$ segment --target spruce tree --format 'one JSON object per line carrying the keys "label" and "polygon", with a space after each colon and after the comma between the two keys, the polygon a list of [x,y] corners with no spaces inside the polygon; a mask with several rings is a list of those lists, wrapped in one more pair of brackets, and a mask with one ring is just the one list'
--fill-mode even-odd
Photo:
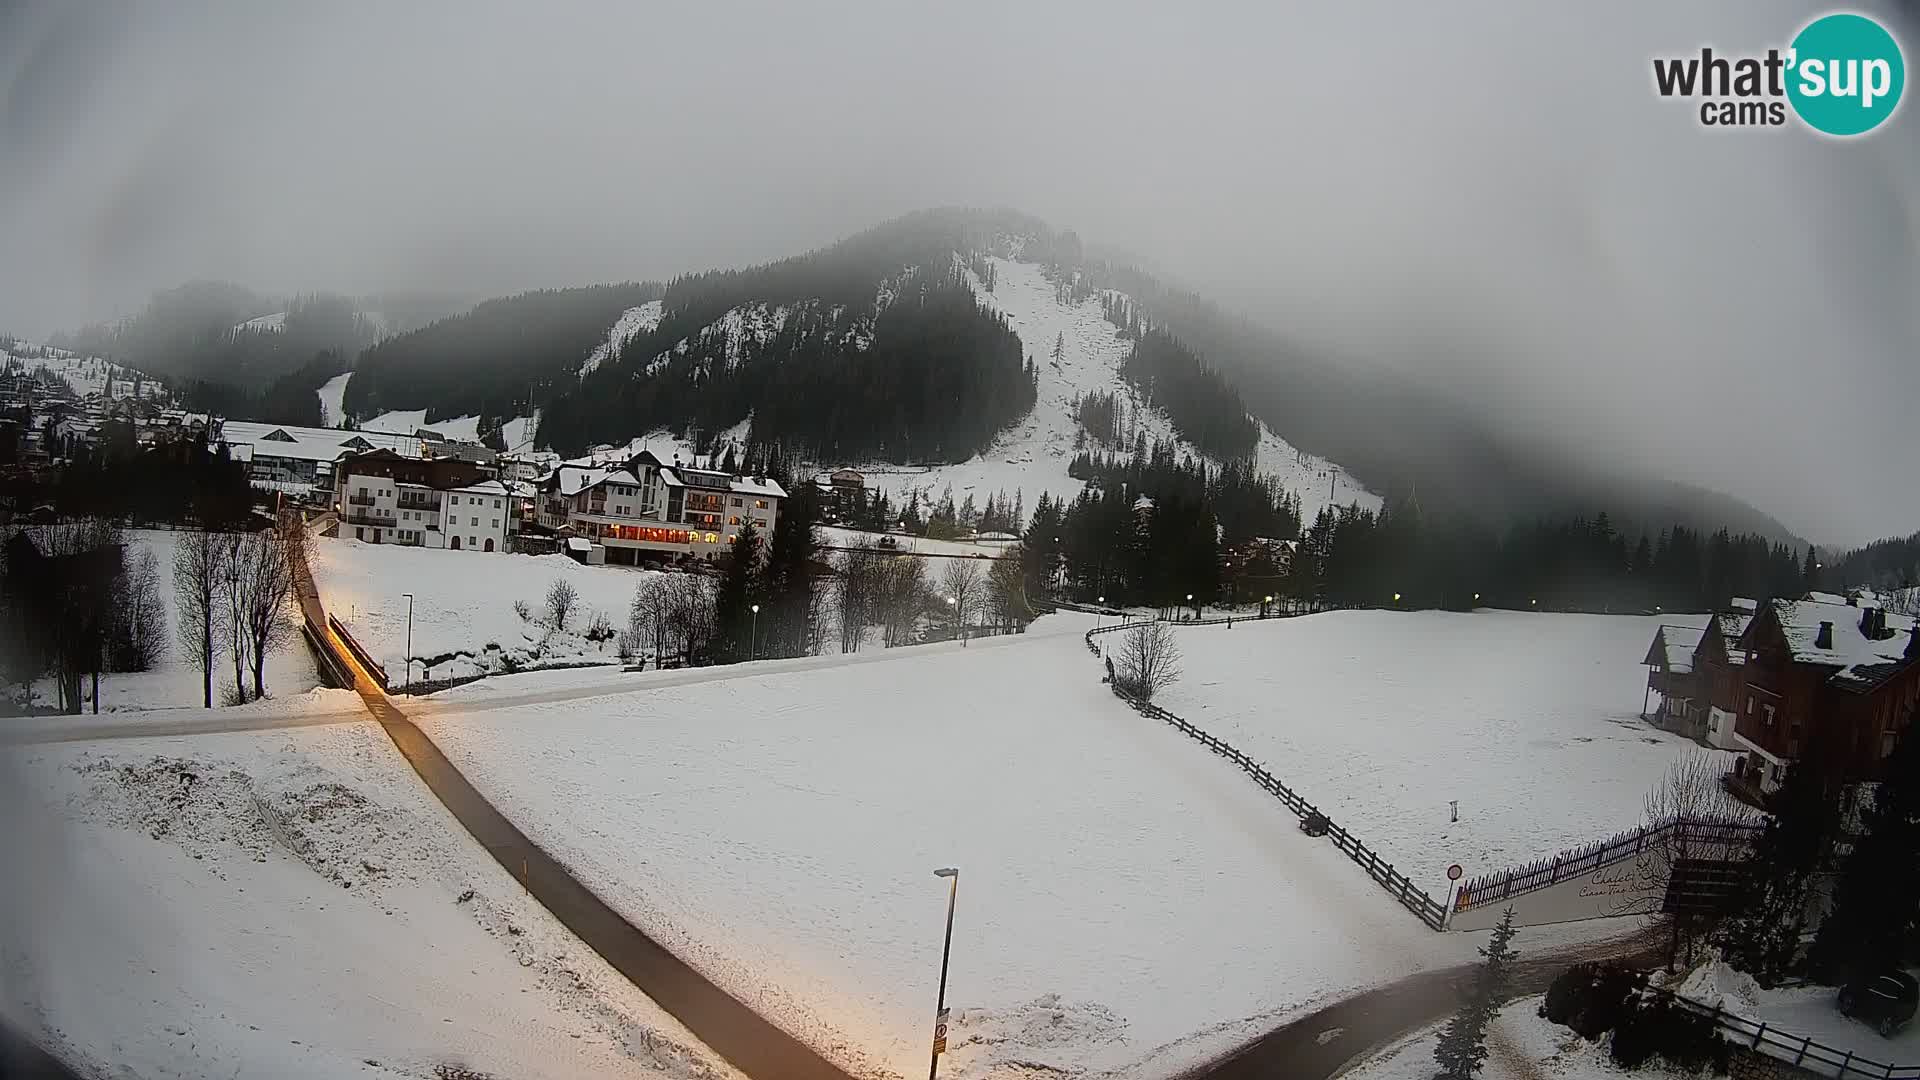
{"label": "spruce tree", "polygon": [[1493,931],[1490,943],[1479,952],[1485,958],[1465,998],[1435,1047],[1434,1058],[1441,1068],[1435,1080],[1470,1080],[1490,1054],[1486,1045],[1487,1029],[1508,992],[1514,955],[1510,943],[1515,933],[1513,909],[1509,908]]}
{"label": "spruce tree", "polygon": [[1920,900],[1920,736],[1912,725],[1920,709],[1909,710],[1905,733],[1886,762],[1863,822],[1863,830],[1845,859],[1835,890],[1833,907],[1820,926],[1809,955],[1809,967],[1815,977],[1839,983],[1869,972],[1892,958],[1903,956]]}
{"label": "spruce tree", "polygon": [[800,483],[782,507],[774,529],[765,574],[765,608],[761,624],[763,656],[795,656],[807,654],[815,644],[813,567],[820,551],[815,529],[821,515],[815,484]]}
{"label": "spruce tree", "polygon": [[731,544],[714,597],[715,659],[723,664],[749,659],[753,645],[749,638],[755,635],[754,616],[751,610],[757,568],[759,540],[757,531],[750,521],[743,525]]}
{"label": "spruce tree", "polygon": [[1801,758],[1790,767],[1781,787],[1769,801],[1770,818],[1762,835],[1756,840],[1744,867],[1748,884],[1742,907],[1715,933],[1727,962],[1737,969],[1751,974],[1765,987],[1777,984],[1796,960],[1806,921],[1807,907],[1818,875],[1823,871],[1840,827],[1841,786],[1834,780],[1829,740],[1816,737]]}

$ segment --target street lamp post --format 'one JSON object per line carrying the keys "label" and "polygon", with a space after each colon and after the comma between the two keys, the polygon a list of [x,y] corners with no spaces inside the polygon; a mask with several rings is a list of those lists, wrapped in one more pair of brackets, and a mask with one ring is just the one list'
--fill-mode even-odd
{"label": "street lamp post", "polygon": [[944,1000],[951,946],[952,930],[959,869],[950,867],[935,870],[936,877],[949,879],[949,899],[937,1003],[936,1025],[930,1064],[929,1080],[937,1080],[938,1057],[945,1050],[947,1011]]}
{"label": "street lamp post", "polygon": [[[1186,595],[1186,601],[1189,606],[1192,606],[1194,602],[1194,596],[1191,592]],[[1199,611],[1198,607],[1195,607],[1195,613],[1194,618],[1197,622],[1199,618]]]}
{"label": "street lamp post", "polygon": [[1105,599],[1104,595],[1097,596],[1097,601],[1101,608],[1097,615],[1097,627],[1104,627],[1104,609]]}
{"label": "street lamp post", "polygon": [[757,659],[757,616],[761,606],[757,603],[751,604],[752,620],[750,635],[750,659]]}
{"label": "street lamp post", "polygon": [[411,666],[412,662],[411,647],[411,638],[413,603],[413,593],[402,593],[408,603],[407,627],[405,657],[406,670],[404,684],[409,689],[411,684]]}

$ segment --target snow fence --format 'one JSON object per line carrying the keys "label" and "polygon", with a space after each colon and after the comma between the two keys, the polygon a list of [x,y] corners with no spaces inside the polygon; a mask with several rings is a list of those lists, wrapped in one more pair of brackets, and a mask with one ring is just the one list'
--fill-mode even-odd
{"label": "snow fence", "polygon": [[[1359,840],[1270,773],[1263,765],[1223,740],[1217,738],[1176,715],[1137,696],[1126,693],[1115,682],[1113,692],[1137,712],[1165,722],[1232,763],[1280,801],[1302,821],[1314,816],[1326,822],[1326,836],[1371,878],[1424,923],[1436,931],[1448,928],[1446,906],[1428,895]],[[1090,630],[1084,637],[1091,653],[1099,657],[1102,648],[1094,642],[1095,636],[1127,630],[1146,623],[1138,620]],[[1179,625],[1206,625],[1271,618],[1297,617],[1292,613],[1275,612],[1270,615],[1189,621]]]}

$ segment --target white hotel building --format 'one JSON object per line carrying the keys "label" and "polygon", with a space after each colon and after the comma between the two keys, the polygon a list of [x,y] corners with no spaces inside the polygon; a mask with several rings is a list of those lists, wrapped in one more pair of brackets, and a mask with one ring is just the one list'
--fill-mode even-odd
{"label": "white hotel building", "polygon": [[645,451],[619,466],[563,464],[538,481],[537,520],[544,527],[588,541],[599,548],[593,560],[624,564],[680,558],[716,560],[749,521],[764,539],[771,538],[786,491],[773,480],[661,462]]}

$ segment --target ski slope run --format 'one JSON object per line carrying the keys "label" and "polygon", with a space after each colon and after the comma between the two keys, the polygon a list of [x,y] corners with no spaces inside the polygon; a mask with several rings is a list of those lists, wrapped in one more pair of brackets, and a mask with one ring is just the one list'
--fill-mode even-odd
{"label": "ski slope run", "polygon": [[[1168,417],[1145,406],[1138,392],[1119,375],[1131,345],[1104,316],[1099,296],[1075,304],[1061,303],[1041,266],[994,256],[995,288],[990,293],[976,276],[970,282],[980,301],[1005,316],[1038,368],[1037,399],[1032,412],[983,453],[959,464],[923,469],[873,463],[861,466],[869,481],[898,501],[913,489],[937,499],[949,485],[957,501],[972,493],[979,503],[990,493],[1022,491],[1027,507],[1043,492],[1072,497],[1084,486],[1066,472],[1076,449],[1075,401],[1090,393],[1113,393],[1138,412],[1138,429],[1148,441],[1171,440],[1198,457],[1200,452],[1178,437]],[[1330,461],[1303,455],[1262,423],[1256,453],[1259,470],[1277,477],[1288,491],[1300,493],[1303,519],[1309,521],[1329,500],[1330,478],[1334,502],[1377,506],[1379,500]]]}

